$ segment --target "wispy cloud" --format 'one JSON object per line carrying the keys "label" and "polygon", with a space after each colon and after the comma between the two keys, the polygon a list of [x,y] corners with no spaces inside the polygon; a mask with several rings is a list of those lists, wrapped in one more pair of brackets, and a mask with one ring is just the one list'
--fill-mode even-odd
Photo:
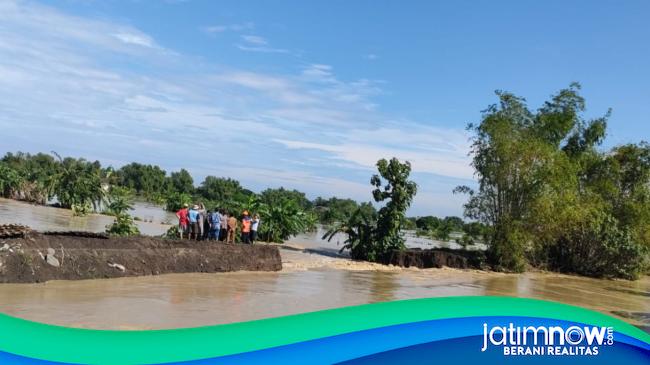
{"label": "wispy cloud", "polygon": [[153,48],[155,47],[155,43],[150,37],[143,34],[127,33],[118,33],[113,35],[121,41],[127,44],[131,44],[146,47]]}
{"label": "wispy cloud", "polygon": [[272,53],[290,53],[290,51],[286,49],[280,48],[275,48],[267,46],[253,46],[238,44],[237,47],[240,50],[248,52]]}
{"label": "wispy cloud", "polygon": [[399,125],[371,130],[353,128],[343,133],[321,138],[329,143],[279,139],[274,140],[291,149],[310,149],[324,152],[329,159],[335,162],[342,161],[353,164],[360,168],[373,169],[379,159],[389,157],[396,157],[402,160],[410,161],[414,172],[433,174],[453,178],[470,180],[474,174],[467,161],[468,145],[468,136],[460,131],[420,126],[409,123],[403,123]]}
{"label": "wispy cloud", "polygon": [[246,42],[250,44],[264,46],[268,45],[268,42],[262,37],[254,35],[242,35],[241,38]]}
{"label": "wispy cloud", "polygon": [[246,23],[226,24],[222,24],[205,26],[201,28],[204,32],[213,35],[230,31],[235,32],[239,32],[251,30],[255,28],[255,24],[252,22],[244,22]]}
{"label": "wispy cloud", "polygon": [[244,44],[237,44],[236,47],[243,51],[251,52],[272,53],[291,53],[289,50],[281,48],[272,47],[266,39],[260,36],[254,35],[242,35],[241,38]]}

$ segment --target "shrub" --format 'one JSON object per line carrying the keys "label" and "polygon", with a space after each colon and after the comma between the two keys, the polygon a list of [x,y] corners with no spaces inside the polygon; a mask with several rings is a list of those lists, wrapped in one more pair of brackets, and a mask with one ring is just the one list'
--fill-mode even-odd
{"label": "shrub", "polygon": [[106,233],[113,236],[128,236],[139,235],[140,231],[130,215],[126,214],[121,214],[117,216],[112,224],[106,226]]}
{"label": "shrub", "polygon": [[640,243],[633,240],[630,230],[625,227],[619,227],[619,223],[613,216],[600,212],[594,212],[585,220],[572,225],[549,250],[549,264],[551,268],[565,272],[570,272],[593,277],[618,277],[630,279],[636,279],[645,269],[647,265],[645,259],[648,249]]}

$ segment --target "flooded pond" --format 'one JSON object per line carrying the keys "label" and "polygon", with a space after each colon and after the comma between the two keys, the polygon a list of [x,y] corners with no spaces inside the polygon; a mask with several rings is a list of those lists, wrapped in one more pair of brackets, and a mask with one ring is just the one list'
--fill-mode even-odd
{"label": "flooded pond", "polygon": [[[336,256],[344,237],[337,237],[330,243],[319,238],[325,233],[321,230],[312,234],[295,237],[282,249],[283,271],[271,273],[176,274],[146,277],[77,281],[55,281],[42,284],[0,284],[0,312],[40,322],[77,327],[105,329],[154,329],[198,326],[258,319],[337,307],[391,300],[458,295],[503,295],[551,300],[581,306],[619,317],[646,330],[650,330],[650,276],[637,281],[602,280],[539,272],[520,274],[507,274],[455,269],[406,269],[353,261]],[[113,218],[105,216],[72,217],[69,211],[0,199],[0,223],[24,223],[38,230],[74,230],[103,231]],[[138,222],[142,233],[156,235],[164,233],[169,225],[161,224],[174,217],[157,207],[138,203],[133,213],[148,222]],[[409,238],[409,245],[427,247],[437,243],[418,243]]]}
{"label": "flooded pond", "polygon": [[[26,225],[36,230],[41,231],[73,230],[95,232],[104,232],[107,226],[113,222],[114,217],[98,214],[91,214],[81,217],[73,216],[71,210],[45,206],[34,205],[12,200],[0,198],[0,224],[9,223],[17,223]],[[167,224],[174,222],[176,218],[174,214],[166,211],[157,206],[148,203],[136,202],[133,210],[129,213],[140,221],[135,222],[143,235],[163,235],[171,225]]]}

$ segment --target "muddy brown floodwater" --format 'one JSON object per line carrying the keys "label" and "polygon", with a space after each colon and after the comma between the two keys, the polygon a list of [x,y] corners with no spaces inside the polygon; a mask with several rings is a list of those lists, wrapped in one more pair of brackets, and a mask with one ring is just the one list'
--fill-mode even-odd
{"label": "muddy brown floodwater", "polygon": [[[73,216],[71,210],[45,206],[34,205],[8,199],[0,198],[0,224],[9,223],[18,223],[27,225],[37,231],[75,231],[104,232],[107,226],[113,222],[114,217],[97,214],[91,214],[81,217]],[[175,220],[175,215],[148,203],[136,202],[130,214],[140,220],[135,222],[143,235],[163,235],[169,228],[169,223]]]}
{"label": "muddy brown floodwater", "polygon": [[646,277],[638,281],[609,281],[546,273],[529,273],[516,275],[451,269],[402,269],[362,263],[288,250],[282,250],[285,268],[279,273],[260,273],[246,272],[211,274],[175,274],[159,276],[77,281],[54,281],[41,284],[0,284],[0,311],[14,316],[42,322],[76,327],[106,329],[156,329],[199,326],[243,321],[359,304],[402,299],[458,295],[503,295],[544,299],[582,306],[620,317],[647,330],[650,325],[650,280]]}
{"label": "muddy brown floodwater", "polygon": [[[406,269],[353,261],[339,257],[332,257],[337,248],[320,241],[300,242],[301,237],[282,249],[283,270],[279,272],[244,272],[209,274],[174,274],[157,276],[77,281],[53,281],[42,284],[0,284],[0,312],[40,322],[76,327],[106,329],[156,329],[201,326],[258,319],[358,304],[404,299],[459,295],[502,295],[550,300],[581,306],[619,317],[646,330],[650,331],[650,277],[646,276],[637,281],[603,280],[540,272],[508,274],[452,269]],[[42,212],[43,207],[25,208],[21,203],[17,203],[24,224],[59,228],[71,223],[64,210]],[[0,200],[0,224],[17,215],[16,211]]]}

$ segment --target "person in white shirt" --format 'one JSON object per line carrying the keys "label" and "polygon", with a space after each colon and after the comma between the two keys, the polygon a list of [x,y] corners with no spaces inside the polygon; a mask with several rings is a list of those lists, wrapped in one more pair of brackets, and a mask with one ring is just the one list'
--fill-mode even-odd
{"label": "person in white shirt", "polygon": [[257,234],[260,222],[260,218],[258,214],[255,214],[251,224],[250,241],[252,245],[257,238]]}

